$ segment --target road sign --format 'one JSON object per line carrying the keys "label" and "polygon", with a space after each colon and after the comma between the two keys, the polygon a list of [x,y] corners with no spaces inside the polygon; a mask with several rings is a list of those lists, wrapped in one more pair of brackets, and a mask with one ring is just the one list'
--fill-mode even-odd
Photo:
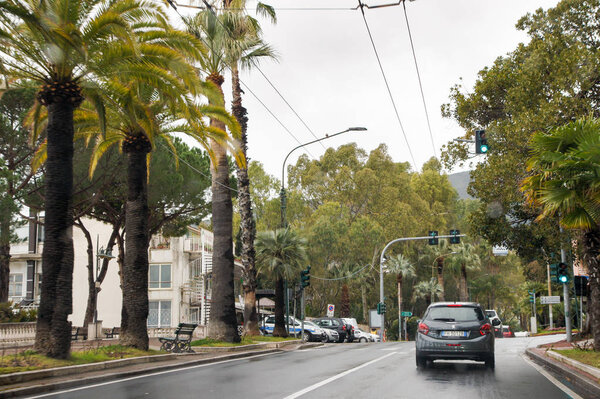
{"label": "road sign", "polygon": [[328,304],[327,311],[327,317],[332,317],[334,316],[334,312],[335,306],[332,304]]}
{"label": "road sign", "polygon": [[404,311],[401,312],[401,317],[408,317],[412,316],[412,312]]}
{"label": "road sign", "polygon": [[561,297],[559,296],[541,296],[541,304],[556,304],[561,303]]}

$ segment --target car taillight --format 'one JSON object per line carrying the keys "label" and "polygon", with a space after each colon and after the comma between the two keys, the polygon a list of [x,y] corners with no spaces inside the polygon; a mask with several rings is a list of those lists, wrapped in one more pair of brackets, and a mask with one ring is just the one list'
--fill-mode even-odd
{"label": "car taillight", "polygon": [[343,330],[345,331],[346,330],[346,326],[344,324],[343,326]]}
{"label": "car taillight", "polygon": [[491,325],[489,323],[485,323],[482,327],[481,325],[480,331],[481,335],[485,335],[490,333],[491,329]]}
{"label": "car taillight", "polygon": [[427,335],[429,331],[429,327],[424,323],[419,323],[418,328],[418,332],[421,333],[425,335]]}
{"label": "car taillight", "polygon": [[460,304],[449,304],[445,306],[449,307],[461,307],[464,305]]}

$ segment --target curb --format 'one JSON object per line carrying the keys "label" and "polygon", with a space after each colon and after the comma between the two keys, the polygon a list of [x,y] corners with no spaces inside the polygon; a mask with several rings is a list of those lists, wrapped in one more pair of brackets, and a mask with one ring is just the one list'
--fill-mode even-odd
{"label": "curb", "polygon": [[[247,352],[232,354],[210,358],[195,360],[178,364],[164,365],[155,367],[150,370],[146,369],[117,373],[110,373],[98,376],[76,379],[48,384],[41,384],[28,387],[18,388],[8,390],[0,392],[0,398],[10,398],[43,393],[49,393],[55,391],[109,381],[133,377],[150,373],[165,371],[192,366],[213,363],[221,361],[239,359],[259,355],[264,355],[281,352],[281,349],[266,349],[264,350]],[[182,356],[180,355],[163,355],[166,356]],[[146,362],[133,363],[133,364],[148,363]],[[72,367],[66,367],[62,369],[69,369]],[[63,373],[62,375],[69,373]]]}
{"label": "curb", "polygon": [[593,367],[562,355],[552,350],[546,351],[547,355],[557,360],[570,365],[589,374],[593,376],[598,380],[600,380],[600,369]]}
{"label": "curb", "polygon": [[586,397],[595,398],[600,397],[600,384],[593,380],[566,367],[560,361],[551,359],[547,356],[536,352],[536,351],[529,348],[525,350],[525,354],[537,363],[563,376],[585,393]]}

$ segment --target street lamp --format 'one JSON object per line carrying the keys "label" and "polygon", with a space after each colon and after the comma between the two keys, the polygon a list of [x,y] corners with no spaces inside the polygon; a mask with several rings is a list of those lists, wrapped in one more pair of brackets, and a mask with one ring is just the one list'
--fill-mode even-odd
{"label": "street lamp", "polygon": [[100,268],[99,265],[100,259],[112,259],[116,257],[112,255],[112,251],[109,249],[99,248],[99,236],[97,236],[97,240],[96,269],[95,287],[94,308],[94,318],[93,320],[95,332],[94,336],[97,340],[98,336],[98,312],[97,307],[98,301],[97,301],[100,288],[100,282],[98,281],[100,272]]}
{"label": "street lamp", "polygon": [[305,146],[331,138],[342,134],[347,132],[354,131],[365,131],[368,129],[364,127],[351,127],[345,130],[334,134],[328,135],[326,133],[325,137],[320,138],[300,145],[292,149],[286,156],[283,162],[282,169],[282,180],[281,178],[282,187],[280,192],[281,204],[281,227],[287,227],[286,214],[286,201],[285,182],[284,178],[285,170],[285,165],[289,156],[296,150]]}
{"label": "street lamp", "polygon": [[[305,146],[325,140],[342,134],[347,132],[354,131],[365,131],[368,129],[364,127],[350,127],[343,131],[329,135],[327,134],[323,137],[300,145],[295,147],[288,153],[284,159],[282,166],[282,176],[281,183],[282,185],[280,193],[281,207],[281,227],[283,228],[287,227],[286,212],[286,201],[285,182],[284,178],[285,172],[285,165],[290,155],[296,150]],[[287,281],[286,279],[285,284],[285,290],[286,312],[286,328],[289,333],[289,303]]]}

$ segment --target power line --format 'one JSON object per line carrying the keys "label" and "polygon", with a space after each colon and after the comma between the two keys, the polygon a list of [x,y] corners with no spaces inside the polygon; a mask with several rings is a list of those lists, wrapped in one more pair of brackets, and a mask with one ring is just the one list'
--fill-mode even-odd
{"label": "power line", "polygon": [[430,120],[426,103],[423,88],[421,79],[414,46],[411,32],[409,22],[405,5],[405,1],[402,2],[403,6],[404,12],[408,33],[412,51],[414,61],[417,75],[423,104],[427,123],[430,137],[434,156],[437,158],[436,150],[431,127]]}
{"label": "power line", "polygon": [[390,88],[377,49],[366,18],[364,11],[364,4],[359,0],[358,1],[361,12],[374,52],[385,84],[397,119],[399,124],[407,146],[409,153],[416,171],[418,170],[416,164],[411,148],[409,143],[402,123]]}

